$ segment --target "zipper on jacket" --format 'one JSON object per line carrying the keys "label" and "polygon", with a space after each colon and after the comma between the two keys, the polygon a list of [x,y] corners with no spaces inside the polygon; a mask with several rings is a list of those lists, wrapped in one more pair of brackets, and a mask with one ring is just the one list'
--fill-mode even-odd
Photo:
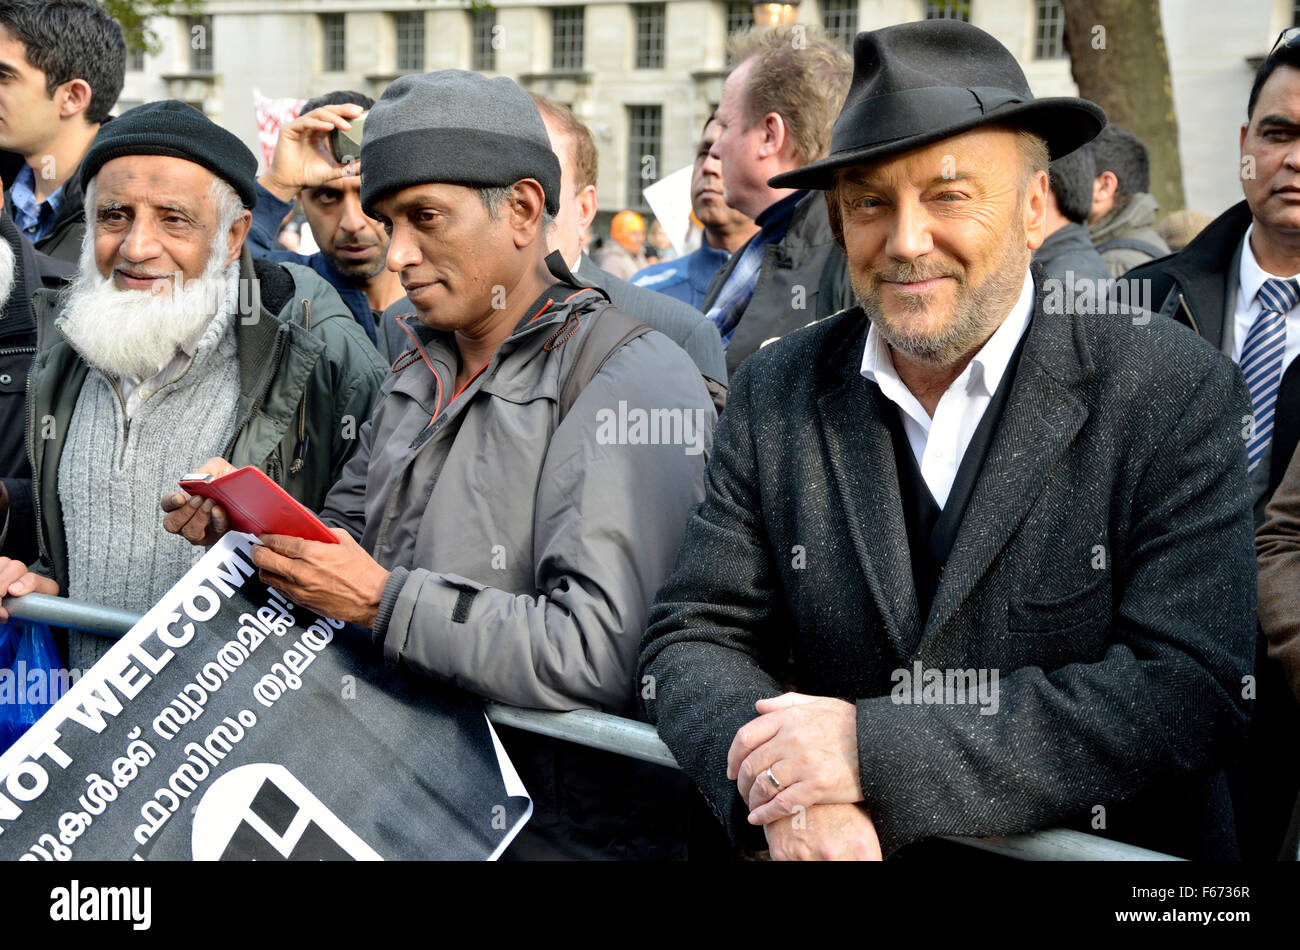
{"label": "zipper on jacket", "polygon": [[1186,313],[1191,328],[1197,335],[1201,335],[1199,328],[1184,298],[1183,294],[1179,293],[1180,308]]}
{"label": "zipper on jacket", "polygon": [[229,460],[235,443],[240,433],[263,403],[274,379],[274,367],[278,366],[286,331],[286,327],[282,324],[278,327],[270,362],[272,370],[268,377],[267,383],[253,401],[244,417],[238,421],[230,440],[227,444],[224,454],[225,458]]}
{"label": "zipper on jacket", "polygon": [[[34,448],[35,442],[36,408],[34,397],[35,372],[29,372],[26,387],[26,393],[29,422],[26,435],[28,458],[33,477],[32,492],[36,525],[36,533],[39,556],[49,563],[58,580],[59,566],[54,561],[46,535],[40,501],[41,491],[39,482],[40,472],[36,464]],[[63,589],[66,595],[66,583]]]}
{"label": "zipper on jacket", "polygon": [[[296,475],[302,470],[305,457],[309,450],[309,441],[307,437],[305,428],[306,418],[307,388],[305,387],[300,401],[298,418],[298,437],[294,452],[294,458],[289,469],[289,473]],[[305,311],[305,330],[310,333],[311,325],[310,300],[304,297],[301,302]]]}
{"label": "zipper on jacket", "polygon": [[0,357],[19,355],[34,355],[36,351],[36,346],[19,346],[17,347],[0,347]]}

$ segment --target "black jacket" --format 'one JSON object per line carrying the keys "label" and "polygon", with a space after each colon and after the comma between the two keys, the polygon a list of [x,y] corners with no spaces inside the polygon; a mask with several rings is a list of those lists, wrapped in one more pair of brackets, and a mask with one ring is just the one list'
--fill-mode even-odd
{"label": "black jacket", "polygon": [[24,430],[27,381],[36,349],[36,324],[31,304],[32,294],[41,286],[37,257],[29,242],[23,239],[7,212],[0,212],[0,235],[14,253],[15,271],[13,286],[0,314],[0,475],[9,499],[9,527],[0,546],[0,556],[13,557],[29,563],[36,558],[35,516],[33,509],[31,471],[25,447]]}
{"label": "black jacket", "polygon": [[[861,789],[886,855],[934,835],[1003,835],[1064,824],[1181,856],[1234,857],[1233,817],[1220,770],[1239,745],[1247,720],[1241,677],[1251,669],[1255,604],[1254,550],[1239,419],[1249,403],[1244,380],[1231,362],[1169,321],[1045,313],[1040,292],[1009,395],[926,618],[918,610],[889,418],[898,408],[859,373],[869,322],[857,307],[766,347],[736,374],[707,469],[705,501],[692,513],[674,572],[652,606],[637,673],[657,686],[643,707],[676,757],[733,834],[745,829],[745,808],[726,772],[727,751],[738,728],[755,717],[754,701],[786,689],[856,702]],[[911,671],[916,661],[925,669],[999,671],[998,713],[985,715],[979,705],[899,704],[892,695],[898,670]]]}
{"label": "black jacket", "polygon": [[[1255,698],[1249,737],[1241,763],[1230,772],[1243,858],[1275,860],[1287,829],[1300,786],[1300,761],[1293,753],[1296,734],[1300,734],[1300,706],[1289,689],[1279,664],[1268,659],[1266,643],[1261,633],[1256,641]],[[1221,349],[1230,306],[1229,289],[1235,294],[1237,274],[1232,272],[1234,258],[1253,216],[1244,199],[1220,215],[1180,252],[1146,263],[1126,273],[1120,283],[1133,290],[1149,292],[1153,309],[1193,329],[1215,347]],[[1266,492],[1255,504],[1255,521],[1257,528],[1300,442],[1300,359],[1287,366],[1278,391]]]}
{"label": "black jacket", "polygon": [[[86,226],[84,210],[84,194],[81,186],[79,170],[75,170],[63,185],[58,209],[50,230],[46,237],[34,243],[36,250],[58,261],[63,261],[75,266],[78,261]],[[23,163],[21,156],[8,152],[0,154],[0,174],[5,184],[4,201],[4,210],[10,219],[14,220],[14,206],[12,198],[12,184]]]}
{"label": "black jacket", "polygon": [[[835,242],[830,228],[825,195],[822,191],[811,191],[797,203],[784,239],[766,247],[753,295],[733,333],[726,352],[726,370],[732,376],[743,361],[766,344],[793,331],[838,312],[854,303],[844,254]],[[747,244],[735,251],[713,278],[701,308],[707,315],[748,244]]]}
{"label": "black jacket", "polygon": [[[1208,225],[1181,251],[1142,265],[1127,272],[1122,279],[1131,287],[1146,287],[1137,281],[1150,281],[1149,291],[1152,309],[1189,327],[1217,348],[1221,348],[1229,305],[1228,290],[1237,286],[1237,275],[1229,272],[1237,249],[1252,221],[1251,211],[1244,200],[1226,211]],[[1262,520],[1264,506],[1278,486],[1300,440],[1300,360],[1291,362],[1283,376],[1278,394],[1267,489],[1255,512],[1257,526]]]}

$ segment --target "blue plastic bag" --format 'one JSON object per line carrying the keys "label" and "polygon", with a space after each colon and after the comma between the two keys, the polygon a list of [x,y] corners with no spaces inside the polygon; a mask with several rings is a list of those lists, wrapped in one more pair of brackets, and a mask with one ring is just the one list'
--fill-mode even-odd
{"label": "blue plastic bag", "polygon": [[60,697],[69,683],[61,673],[62,664],[48,625],[35,621],[12,619],[0,627],[0,753],[6,750],[34,724]]}

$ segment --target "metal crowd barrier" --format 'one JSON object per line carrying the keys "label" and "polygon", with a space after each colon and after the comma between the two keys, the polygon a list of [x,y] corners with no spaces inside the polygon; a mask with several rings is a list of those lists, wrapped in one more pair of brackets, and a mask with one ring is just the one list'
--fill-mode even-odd
{"label": "metal crowd barrier", "polygon": [[[495,723],[673,768],[680,767],[652,725],[589,710],[557,712],[522,709],[492,702],[485,703],[487,718]],[[1088,834],[1064,829],[1050,829],[997,838],[945,836],[947,840],[1016,859],[1038,861],[1109,860],[1178,861],[1183,859]],[[2,604],[14,616],[117,638],[126,633],[143,615],[89,603],[31,593],[17,598],[6,598]]]}

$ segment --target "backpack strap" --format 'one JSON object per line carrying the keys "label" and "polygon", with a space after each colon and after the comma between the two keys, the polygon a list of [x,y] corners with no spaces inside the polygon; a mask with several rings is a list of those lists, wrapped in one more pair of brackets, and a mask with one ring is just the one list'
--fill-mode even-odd
{"label": "backpack strap", "polygon": [[593,324],[578,345],[578,350],[560,390],[558,401],[561,421],[565,418],[583,390],[599,372],[608,359],[622,346],[650,331],[651,327],[605,302],[585,315]]}
{"label": "backpack strap", "polygon": [[1127,250],[1143,252],[1154,258],[1165,257],[1169,253],[1148,242],[1134,238],[1117,237],[1107,240],[1096,246],[1096,250],[1100,255],[1112,250]]}

